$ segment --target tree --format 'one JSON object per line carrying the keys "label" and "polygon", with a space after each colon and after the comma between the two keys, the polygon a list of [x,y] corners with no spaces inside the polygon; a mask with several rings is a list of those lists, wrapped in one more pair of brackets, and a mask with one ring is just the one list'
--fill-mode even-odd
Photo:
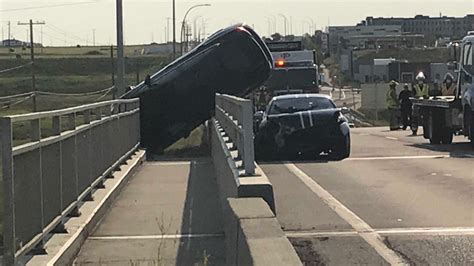
{"label": "tree", "polygon": [[278,33],[275,33],[271,35],[273,41],[278,41],[282,40],[282,35]]}

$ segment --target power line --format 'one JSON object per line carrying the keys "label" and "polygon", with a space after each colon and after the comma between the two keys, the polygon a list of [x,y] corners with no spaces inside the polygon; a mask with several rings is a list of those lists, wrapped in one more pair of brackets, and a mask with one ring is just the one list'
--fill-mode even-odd
{"label": "power line", "polygon": [[62,35],[64,35],[65,38],[74,39],[75,41],[79,41],[82,42],[87,43],[87,40],[77,36],[74,34],[67,32],[56,26],[52,25],[47,25],[45,26],[52,30]]}
{"label": "power line", "polygon": [[98,1],[90,1],[88,2],[73,3],[65,4],[47,5],[43,6],[29,7],[22,8],[6,9],[0,9],[0,12],[4,13],[5,12],[10,12],[27,10],[42,9],[58,7],[69,6],[81,5],[85,4],[98,3]]}

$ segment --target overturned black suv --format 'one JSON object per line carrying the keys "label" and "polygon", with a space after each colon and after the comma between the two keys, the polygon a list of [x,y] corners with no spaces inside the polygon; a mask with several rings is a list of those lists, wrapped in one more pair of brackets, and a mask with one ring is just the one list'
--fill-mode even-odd
{"label": "overturned black suv", "polygon": [[312,156],[316,157],[325,151],[332,159],[341,160],[350,156],[350,131],[348,122],[343,113],[345,109],[337,108],[329,96],[318,94],[293,94],[274,97],[267,106],[266,111],[257,113],[254,117],[258,120],[256,129],[255,140],[256,157],[261,160],[268,160],[280,158],[293,158],[298,155],[302,155],[305,157]]}

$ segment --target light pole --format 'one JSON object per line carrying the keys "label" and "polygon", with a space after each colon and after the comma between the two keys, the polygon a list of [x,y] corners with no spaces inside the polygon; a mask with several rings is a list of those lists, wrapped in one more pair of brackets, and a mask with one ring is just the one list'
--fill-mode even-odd
{"label": "light pole", "polygon": [[198,41],[197,38],[197,20],[203,16],[198,15],[200,16],[196,16],[193,20],[193,37],[194,41]]}
{"label": "light pole", "polygon": [[190,11],[195,8],[200,7],[207,7],[212,5],[210,4],[196,4],[198,5],[191,6],[186,12],[182,22],[181,29],[181,56],[183,53],[183,32],[186,21],[186,18]]}
{"label": "light pole", "polygon": [[277,14],[280,16],[284,18],[284,35],[286,38],[287,34],[287,26],[288,20],[286,16],[282,14]]}
{"label": "light pole", "polygon": [[[311,23],[310,26],[310,34],[313,35],[315,30],[316,30],[315,28],[315,24],[313,19],[309,17],[305,17],[305,21],[309,21]],[[311,29],[313,29],[313,32],[311,32]]]}
{"label": "light pole", "polygon": [[172,8],[173,30],[173,60],[176,59],[176,21],[175,4],[175,0],[173,0],[172,3]]}
{"label": "light pole", "polygon": [[123,38],[123,30],[122,7],[122,0],[116,0],[116,16],[117,38],[117,78],[114,90],[115,90],[117,95],[121,95],[121,93],[125,92],[125,83],[124,79],[125,69],[124,55]]}
{"label": "light pole", "polygon": [[308,32],[306,33],[311,33],[311,23],[305,20],[302,22],[302,35],[306,34],[305,33],[305,29],[304,31],[305,25],[306,24],[308,24]]}

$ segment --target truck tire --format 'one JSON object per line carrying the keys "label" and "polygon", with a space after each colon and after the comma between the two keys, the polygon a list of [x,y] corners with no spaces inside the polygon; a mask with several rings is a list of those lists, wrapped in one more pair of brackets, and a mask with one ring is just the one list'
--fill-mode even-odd
{"label": "truck tire", "polygon": [[451,128],[445,127],[443,131],[442,132],[441,143],[444,144],[452,144],[453,138],[453,132]]}
{"label": "truck tire", "polygon": [[465,129],[467,132],[468,133],[464,135],[466,135],[470,138],[471,142],[471,145],[474,149],[474,111],[470,110],[470,109],[467,105],[465,108],[466,112],[465,121],[464,120],[465,126],[464,124]]}
{"label": "truck tire", "polygon": [[432,125],[427,127],[432,131],[428,134],[430,141],[431,144],[441,144],[442,140],[443,132],[443,127],[442,122],[434,118],[439,115],[437,114],[433,109],[431,114],[430,114],[428,123]]}

